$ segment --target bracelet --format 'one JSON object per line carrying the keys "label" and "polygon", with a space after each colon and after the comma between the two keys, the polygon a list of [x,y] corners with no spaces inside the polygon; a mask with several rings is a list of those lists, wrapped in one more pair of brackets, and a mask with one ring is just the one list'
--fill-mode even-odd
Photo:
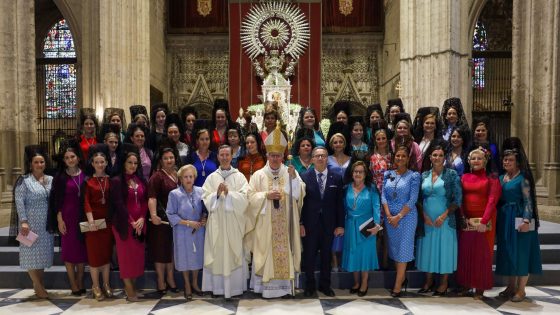
{"label": "bracelet", "polygon": [[402,219],[403,217],[401,213],[399,213],[395,216],[399,217],[399,219]]}

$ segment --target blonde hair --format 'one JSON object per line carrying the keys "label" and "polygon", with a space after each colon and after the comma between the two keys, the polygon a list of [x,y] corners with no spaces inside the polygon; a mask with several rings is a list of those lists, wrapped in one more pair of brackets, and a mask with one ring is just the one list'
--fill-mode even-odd
{"label": "blonde hair", "polygon": [[179,178],[183,177],[184,173],[185,173],[190,170],[191,171],[192,171],[195,178],[197,177],[197,169],[192,164],[188,164],[183,166],[179,169],[177,174]]}
{"label": "blonde hair", "polygon": [[344,144],[345,147],[346,145],[346,139],[342,133],[336,133],[332,135],[329,141],[329,145],[332,149],[334,141],[335,136],[336,137],[340,137],[343,140]]}

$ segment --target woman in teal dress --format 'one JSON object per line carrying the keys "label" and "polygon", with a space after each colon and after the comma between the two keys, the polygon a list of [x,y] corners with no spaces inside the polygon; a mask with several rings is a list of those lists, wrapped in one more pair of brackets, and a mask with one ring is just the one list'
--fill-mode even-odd
{"label": "woman in teal dress", "polygon": [[[434,141],[427,150],[424,160],[424,164],[432,164],[432,168],[422,174],[421,197],[423,204],[424,235],[417,240],[417,255],[416,264],[419,271],[427,272],[425,285],[417,292],[422,293],[434,292],[433,296],[445,295],[448,287],[448,276],[457,269],[458,244],[454,212],[455,213],[462,201],[462,191],[460,179],[455,170],[444,167],[445,155],[445,142]],[[442,274],[437,290],[434,283],[433,273]]]}
{"label": "woman in teal dress", "polygon": [[523,146],[519,138],[513,137],[504,140],[502,147],[502,157],[503,167],[506,173],[499,178],[502,186],[502,195],[500,200],[497,221],[497,245],[496,274],[509,277],[508,286],[499,296],[515,302],[523,301],[526,295],[525,288],[529,278],[529,274],[542,274],[542,268],[538,232],[539,222],[536,201],[534,181]]}
{"label": "woman in teal dress", "polygon": [[[373,270],[378,269],[378,263],[376,245],[376,234],[381,228],[379,224],[380,220],[380,197],[376,187],[372,185],[371,176],[366,165],[363,161],[357,161],[351,166],[352,183],[346,187],[344,202],[346,214],[344,245],[342,265],[343,269],[353,273],[354,279],[354,284],[349,293],[358,293],[358,296],[366,296],[368,288],[368,272]],[[366,238],[361,232],[360,226],[372,218],[375,225],[366,231],[372,233]]]}
{"label": "woman in teal dress", "polygon": [[286,161],[286,165],[292,164],[297,172],[301,174],[311,168],[312,168],[313,164],[311,158],[311,152],[315,146],[313,140],[307,136],[302,137],[297,139],[292,149],[293,160],[289,161]]}

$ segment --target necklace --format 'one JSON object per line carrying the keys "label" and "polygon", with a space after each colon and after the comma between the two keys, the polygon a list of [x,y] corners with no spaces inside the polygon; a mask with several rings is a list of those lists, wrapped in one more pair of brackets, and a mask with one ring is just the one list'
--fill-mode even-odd
{"label": "necklace", "polygon": [[[95,144],[95,139],[94,137],[88,138],[88,137],[84,135],[84,139],[85,139],[88,146],[91,146]],[[91,139],[91,143],[90,141],[89,139]]]}
{"label": "necklace", "polygon": [[352,185],[353,191],[353,204],[352,208],[355,210],[357,205],[357,198],[362,190],[363,188],[363,186],[361,184],[359,188],[355,186],[355,184]]}
{"label": "necklace", "polygon": [[510,176],[509,173],[507,173],[504,175],[503,182],[506,183],[512,180],[520,174],[520,170],[519,170],[512,176]]}
{"label": "necklace", "polygon": [[135,202],[137,206],[138,204],[138,187],[139,185],[132,179],[130,179],[128,185],[130,188],[134,190],[135,198]]}
{"label": "necklace", "polygon": [[252,177],[253,173],[253,166],[256,160],[257,156],[257,154],[253,155],[255,156],[250,156],[250,174]]}
{"label": "necklace", "polygon": [[[434,183],[438,181],[437,180],[439,177],[441,173],[439,174],[433,170],[432,169],[431,184],[431,188],[429,196],[431,196],[433,195],[434,187]],[[434,174],[436,175],[435,180],[434,179]]]}
{"label": "necklace", "polygon": [[201,163],[202,167],[202,176],[204,177],[206,176],[205,167],[207,160],[207,156],[208,158],[207,154],[204,160],[203,160],[199,151],[197,151],[197,154]]}
{"label": "necklace", "polygon": [[178,187],[178,181],[175,175],[170,174],[163,168],[161,168],[161,169]]}
{"label": "necklace", "polygon": [[101,177],[101,179],[97,176],[95,176],[96,179],[100,187],[101,192],[102,194],[101,203],[103,206],[106,202],[105,195],[105,193],[107,186],[105,179],[105,176]]}
{"label": "necklace", "polygon": [[395,172],[399,177],[396,182],[394,186],[393,192],[392,195],[393,199],[396,199],[397,195],[397,186],[400,181],[401,180],[403,176],[406,172],[401,175],[400,176],[396,170]]}
{"label": "necklace", "polygon": [[[80,197],[81,193],[81,179],[79,175],[80,175],[81,171],[78,171],[76,175],[72,176],[73,175],[68,174],[76,186],[78,190],[77,196]],[[78,177],[78,181],[75,180],[74,177]]]}

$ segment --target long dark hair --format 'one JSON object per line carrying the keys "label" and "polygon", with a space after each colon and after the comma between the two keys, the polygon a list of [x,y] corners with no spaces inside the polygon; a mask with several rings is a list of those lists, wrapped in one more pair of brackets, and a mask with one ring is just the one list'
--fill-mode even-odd
{"label": "long dark hair", "polygon": [[503,158],[510,155],[514,155],[521,173],[525,179],[529,182],[530,188],[530,200],[537,228],[539,225],[539,219],[535,186],[535,181],[531,170],[529,165],[529,161],[521,141],[518,137],[509,137],[503,141],[501,154]]}
{"label": "long dark hair", "polygon": [[245,141],[250,137],[254,138],[256,142],[257,149],[258,155],[259,153],[266,162],[266,153],[264,149],[265,148],[263,144],[261,136],[258,133],[254,132],[249,132],[244,138],[242,145],[244,147],[244,151],[247,156],[249,153],[246,147]]}

